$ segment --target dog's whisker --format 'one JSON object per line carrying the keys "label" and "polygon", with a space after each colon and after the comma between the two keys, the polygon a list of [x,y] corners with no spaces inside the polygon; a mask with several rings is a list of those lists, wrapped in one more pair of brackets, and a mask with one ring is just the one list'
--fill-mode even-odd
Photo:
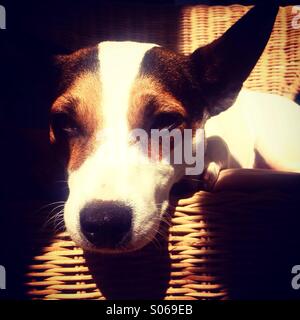
{"label": "dog's whisker", "polygon": [[166,227],[171,227],[172,226],[172,222],[166,219],[162,218],[161,219],[157,219],[155,220],[161,222],[161,226],[165,225],[164,224],[168,226]]}
{"label": "dog's whisker", "polygon": [[54,224],[56,224],[58,220],[59,219],[63,219],[63,215],[64,209],[62,209],[62,210],[58,212],[55,216],[54,220]]}
{"label": "dog's whisker", "polygon": [[164,216],[160,217],[156,217],[155,216],[154,221],[158,221],[166,224],[170,227],[172,226],[171,217],[172,216]]}
{"label": "dog's whisker", "polygon": [[166,239],[168,236],[168,228],[162,228],[161,225],[159,226],[155,229],[155,237],[159,236],[163,238],[161,239]]}
{"label": "dog's whisker", "polygon": [[64,210],[65,209],[63,209],[59,211],[54,214],[48,219],[45,222],[43,226],[43,228],[49,227],[48,226],[52,223],[53,223],[55,227],[55,224],[58,218],[63,218],[63,214],[62,214]]}
{"label": "dog's whisker", "polygon": [[54,216],[58,213],[55,211],[59,210],[63,210],[64,208],[64,203],[63,205],[59,205],[57,206],[48,213],[46,218],[49,222],[53,217],[56,217]]}
{"label": "dog's whisker", "polygon": [[68,181],[66,180],[56,180],[55,183],[68,183]]}
{"label": "dog's whisker", "polygon": [[148,242],[153,244],[155,247],[155,248],[160,249],[161,249],[161,244],[159,240],[158,240],[156,236],[154,236],[151,240],[149,237],[145,237]]}
{"label": "dog's whisker", "polygon": [[53,202],[45,205],[41,207],[34,212],[33,213],[33,214],[37,214],[44,210],[45,210],[50,207],[58,204],[63,204],[64,206],[65,201],[55,201],[57,202]]}
{"label": "dog's whisker", "polygon": [[56,224],[55,229],[55,233],[59,233],[60,232],[65,231],[66,228],[65,227],[64,219],[62,219],[57,223]]}
{"label": "dog's whisker", "polygon": [[165,230],[166,231],[162,230],[157,230],[157,233],[156,234],[160,236],[164,239],[166,239],[168,235],[168,232]]}
{"label": "dog's whisker", "polygon": [[52,209],[51,208],[51,212],[50,210],[48,216],[50,215],[58,209],[62,208],[62,206],[63,208],[65,204],[62,204],[58,205]]}

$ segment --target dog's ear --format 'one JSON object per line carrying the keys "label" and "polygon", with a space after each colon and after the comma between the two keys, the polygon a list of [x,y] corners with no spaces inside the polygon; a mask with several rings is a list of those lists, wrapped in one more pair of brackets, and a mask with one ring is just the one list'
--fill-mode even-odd
{"label": "dog's ear", "polygon": [[200,91],[205,99],[206,108],[210,115],[216,115],[225,110],[233,104],[244,82],[247,78],[261,55],[269,39],[278,10],[278,6],[273,4],[266,5],[258,5],[249,10],[241,19],[230,28],[219,38],[212,43],[198,49],[191,54],[190,58],[192,74]]}

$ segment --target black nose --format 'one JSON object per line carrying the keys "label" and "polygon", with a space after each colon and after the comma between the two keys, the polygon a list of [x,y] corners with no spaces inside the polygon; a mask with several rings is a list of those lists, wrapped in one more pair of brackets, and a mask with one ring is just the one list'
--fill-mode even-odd
{"label": "black nose", "polygon": [[125,203],[113,201],[92,201],[83,208],[80,213],[80,220],[81,230],[84,235],[91,243],[100,248],[115,248],[125,244],[130,240],[131,236],[132,212],[132,208],[125,204]]}

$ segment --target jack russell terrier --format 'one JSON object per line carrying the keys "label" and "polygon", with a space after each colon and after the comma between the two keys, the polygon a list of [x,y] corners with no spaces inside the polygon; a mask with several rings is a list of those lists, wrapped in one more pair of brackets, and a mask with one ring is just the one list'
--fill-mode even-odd
{"label": "jack russell terrier", "polygon": [[[64,156],[68,177],[69,195],[64,208],[65,225],[73,240],[84,249],[110,253],[137,250],[153,240],[169,203],[169,194],[173,185],[184,177],[186,164],[179,165],[165,161],[161,154],[154,160],[149,156],[149,152],[138,148],[135,140],[128,137],[132,130],[139,128],[149,133],[152,129],[174,129],[195,131],[205,126],[205,151],[204,178],[212,184],[216,179],[220,169],[233,167],[248,168],[257,167],[256,159],[257,153],[271,169],[296,172],[300,170],[300,149],[298,141],[300,134],[300,107],[293,102],[283,97],[240,89],[266,47],[279,7],[259,5],[253,8],[218,39],[186,56],[172,52],[155,44],[131,42],[102,42],[95,47],[85,48],[68,55],[57,56],[56,63],[60,76],[60,89],[51,109],[50,140]],[[143,157],[143,162],[134,163],[126,157],[106,161],[117,147],[132,157]],[[104,139],[100,133],[109,128],[115,134],[107,134]]]}

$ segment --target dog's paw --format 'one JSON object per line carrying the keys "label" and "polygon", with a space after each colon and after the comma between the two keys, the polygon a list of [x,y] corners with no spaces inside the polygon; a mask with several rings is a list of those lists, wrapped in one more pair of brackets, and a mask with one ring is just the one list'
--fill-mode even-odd
{"label": "dog's paw", "polygon": [[203,175],[203,179],[204,183],[203,182],[204,189],[209,191],[213,189],[215,184],[217,180],[221,169],[220,165],[215,162],[210,162],[205,171]]}

